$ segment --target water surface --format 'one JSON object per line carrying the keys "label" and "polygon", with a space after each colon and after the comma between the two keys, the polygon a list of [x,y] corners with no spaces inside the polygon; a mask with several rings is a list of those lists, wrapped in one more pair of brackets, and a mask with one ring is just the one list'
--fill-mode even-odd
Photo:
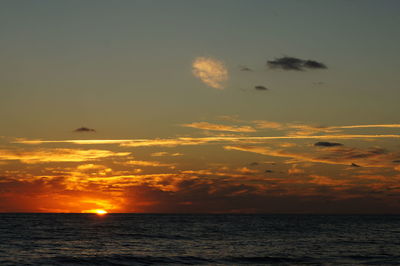
{"label": "water surface", "polygon": [[242,264],[265,265],[339,265],[347,264],[384,265],[398,265],[400,261],[400,216],[392,215],[224,215],[178,215],[156,214],[109,214],[102,216],[94,214],[0,214],[0,265],[148,265],[153,264],[168,265],[238,265]]}

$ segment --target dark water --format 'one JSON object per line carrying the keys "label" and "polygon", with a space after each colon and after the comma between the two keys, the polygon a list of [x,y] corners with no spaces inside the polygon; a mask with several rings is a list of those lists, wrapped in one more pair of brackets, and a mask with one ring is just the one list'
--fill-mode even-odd
{"label": "dark water", "polygon": [[88,214],[0,214],[0,265],[146,265],[153,264],[164,265],[168,264],[183,265],[187,264],[230,265],[250,264],[257,265],[354,265],[358,264],[373,265],[400,265],[400,216],[375,216],[359,215],[353,216],[331,215],[155,215],[133,214],[110,214],[103,216]]}

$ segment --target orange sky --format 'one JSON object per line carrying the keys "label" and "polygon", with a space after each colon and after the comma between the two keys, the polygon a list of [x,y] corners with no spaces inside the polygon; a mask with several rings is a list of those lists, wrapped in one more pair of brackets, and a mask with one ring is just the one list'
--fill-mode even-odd
{"label": "orange sky", "polygon": [[399,1],[289,1],[100,1],[44,1],[1,1],[0,6],[0,174],[0,212],[84,212],[102,209],[109,212],[228,213],[400,213],[400,151],[399,90],[400,32]]}
{"label": "orange sky", "polygon": [[[378,135],[365,132],[370,126],[357,127],[358,132],[354,132],[354,126],[338,127],[317,127],[304,124],[288,125],[267,121],[222,122],[213,124],[204,122],[184,125],[178,127],[194,127],[192,137],[159,139],[91,140],[60,140],[56,141],[21,139],[3,139],[3,147],[0,151],[1,169],[1,195],[0,212],[83,212],[100,209],[110,212],[262,212],[396,212],[399,206],[400,154],[383,147],[399,137],[391,132],[399,125],[374,125],[386,131]],[[88,137],[87,133],[77,133],[82,137]]]}

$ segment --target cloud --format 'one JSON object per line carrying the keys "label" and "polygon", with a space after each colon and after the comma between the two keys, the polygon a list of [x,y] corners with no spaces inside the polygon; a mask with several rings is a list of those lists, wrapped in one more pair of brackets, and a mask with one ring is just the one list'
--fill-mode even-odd
{"label": "cloud", "polygon": [[306,152],[293,152],[281,149],[274,149],[265,147],[242,145],[237,145],[233,146],[225,146],[224,148],[228,150],[236,150],[256,153],[268,156],[290,158],[297,161],[319,163],[339,165],[362,165],[368,167],[376,167],[393,168],[396,166],[391,162],[400,156],[399,154],[394,153],[390,153],[380,148],[360,149],[339,146],[328,149],[325,149],[319,152],[312,151]]}
{"label": "cloud", "polygon": [[243,174],[254,174],[259,172],[258,170],[247,168],[249,167],[239,167],[241,168],[237,168],[236,171]]}
{"label": "cloud", "polygon": [[231,126],[218,124],[214,124],[206,122],[196,122],[188,124],[184,124],[181,126],[188,127],[205,130],[220,131],[239,132],[253,132],[257,131],[253,128],[249,126]]}
{"label": "cloud", "polygon": [[269,89],[267,88],[266,87],[261,85],[260,85],[258,85],[254,87],[256,90],[263,90],[264,91]]}
{"label": "cloud", "polygon": [[96,130],[91,128],[83,127],[81,127],[76,129],[75,128],[74,132],[96,132]]}
{"label": "cloud", "polygon": [[9,150],[0,150],[0,160],[18,160],[24,163],[56,162],[79,162],[101,158],[109,157],[114,156],[126,156],[130,154],[130,152],[114,152],[107,150],[103,150],[91,149],[87,150],[73,149],[63,149],[43,149],[31,151]]}
{"label": "cloud", "polygon": [[333,133],[339,132],[341,131],[333,127],[317,126],[302,124],[288,124],[287,127],[290,130],[295,130],[294,132],[290,132],[289,135],[292,136],[299,136],[310,135],[320,133]]}
{"label": "cloud", "polygon": [[258,128],[269,128],[282,130],[293,131],[288,134],[290,136],[302,136],[315,134],[320,133],[335,133],[340,132],[344,130],[351,129],[378,128],[400,128],[400,124],[380,124],[358,125],[336,126],[323,126],[313,125],[298,123],[280,123],[268,121],[261,120],[252,121],[256,126]]}
{"label": "cloud", "polygon": [[246,66],[240,66],[239,69],[240,67],[240,71],[246,71],[250,72],[254,71],[250,68]]}
{"label": "cloud", "polygon": [[290,175],[294,175],[303,174],[305,171],[303,169],[296,167],[298,166],[294,164],[289,170],[288,168],[288,174]]}
{"label": "cloud", "polygon": [[[292,179],[270,180],[264,183],[244,183],[240,180],[232,180],[220,176],[214,179],[206,178],[200,178],[195,175],[147,175],[127,176],[114,183],[102,183],[107,178],[101,179],[97,182],[78,179],[74,182],[80,182],[80,189],[71,189],[67,187],[68,182],[64,178],[52,179],[41,178],[35,181],[25,180],[3,180],[0,189],[0,212],[80,212],[91,209],[105,209],[112,212],[181,213],[325,213],[389,213],[394,212],[399,213],[399,198],[398,193],[390,193],[390,184],[385,184],[386,194],[379,197],[379,188],[358,184],[349,191],[347,186],[343,188],[343,181],[329,177],[313,175],[306,179],[294,175]],[[118,192],[114,192],[110,188],[119,188]],[[298,179],[299,183],[292,183]]]}
{"label": "cloud", "polygon": [[78,166],[77,165],[77,169],[82,171],[91,170],[95,170],[108,168],[106,166],[97,164],[83,164]]}
{"label": "cloud", "polygon": [[175,168],[176,165],[174,164],[162,163],[154,161],[149,161],[135,160],[131,160],[123,163],[125,165],[135,165],[140,166],[157,167],[164,167]]}
{"label": "cloud", "polygon": [[208,57],[197,57],[192,64],[192,71],[194,75],[207,85],[214,88],[219,89],[224,89],[224,84],[228,79],[228,71],[222,62],[216,59]]}
{"label": "cloud", "polygon": [[22,138],[17,138],[14,143],[26,144],[35,145],[49,143],[68,143],[82,145],[93,145],[102,144],[106,145],[113,144],[120,144],[130,142],[134,140],[132,139],[94,139],[74,140],[29,140]]}
{"label": "cloud", "polygon": [[371,125],[358,125],[340,126],[332,127],[330,128],[345,129],[364,128],[400,128],[400,124],[373,124]]}
{"label": "cloud", "polygon": [[306,60],[304,64],[305,69],[306,68],[315,69],[325,69],[327,68],[326,65],[320,62],[319,62],[312,60]]}
{"label": "cloud", "polygon": [[117,144],[123,147],[140,147],[157,146],[170,147],[192,145],[199,145],[211,143],[220,143],[243,142],[253,143],[255,142],[260,143],[271,140],[294,140],[317,139],[387,139],[396,139],[400,138],[400,135],[392,134],[335,134],[330,134],[328,135],[299,135],[277,136],[227,136],[197,137],[183,137],[164,139],[131,139],[109,140],[36,140],[18,139],[12,143],[16,143],[34,145],[53,143],[68,143],[80,145],[94,145],[105,144],[103,145]]}
{"label": "cloud", "polygon": [[178,152],[174,153],[164,152],[154,152],[156,153],[152,153],[151,156],[155,157],[170,156],[182,156],[183,154]]}
{"label": "cloud", "polygon": [[[199,170],[186,168],[168,173],[169,169],[163,169],[157,174],[157,168],[151,170],[153,174],[144,174],[134,173],[129,164],[118,167],[128,167],[127,173],[109,173],[103,176],[92,170],[104,168],[97,164],[86,163],[69,169],[65,167],[65,174],[55,174],[49,178],[43,167],[40,176],[29,177],[22,175],[18,180],[13,173],[1,179],[0,194],[0,211],[18,211],[31,212],[35,211],[60,212],[79,212],[92,209],[105,209],[111,212],[146,212],[153,213],[167,212],[171,213],[216,212],[257,212],[261,213],[294,212],[336,212],[370,212],[375,209],[377,212],[398,211],[400,205],[398,190],[398,177],[392,176],[378,180],[379,176],[359,177],[356,181],[348,176],[365,168],[348,171],[348,175],[335,175],[331,177],[323,175],[301,173],[301,170],[307,171],[303,164],[293,167],[290,175],[278,169],[273,174],[271,170],[257,172],[248,168],[240,168],[235,164],[223,169],[219,165],[217,169],[207,169]],[[355,198],[360,198],[358,203],[354,203],[350,209],[346,209]],[[381,195],[382,201],[372,198],[377,195]],[[371,209],[371,202],[380,205]],[[382,150],[376,149],[372,153],[382,153]],[[29,164],[26,168],[33,168]],[[81,171],[75,173],[76,168]],[[107,161],[104,167],[108,167]]]}
{"label": "cloud", "polygon": [[286,126],[280,123],[268,121],[262,120],[255,120],[257,121],[252,121],[255,123],[257,128],[267,128],[278,129],[282,129]]}
{"label": "cloud", "polygon": [[283,56],[285,57],[277,58],[274,60],[267,61],[267,65],[272,69],[294,70],[298,71],[302,71],[308,68],[309,69],[325,69],[327,68],[325,64],[312,60],[305,60],[293,57]]}
{"label": "cloud", "polygon": [[328,147],[343,146],[343,144],[334,142],[318,142],[313,145],[315,146],[324,147]]}

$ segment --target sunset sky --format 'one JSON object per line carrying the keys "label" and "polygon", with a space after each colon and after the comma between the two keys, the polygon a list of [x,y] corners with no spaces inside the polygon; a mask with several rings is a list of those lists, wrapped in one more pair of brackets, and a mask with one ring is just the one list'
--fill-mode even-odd
{"label": "sunset sky", "polygon": [[0,212],[90,212],[101,209],[109,212],[228,213],[400,213],[400,51],[400,1],[337,0],[331,1],[310,0],[240,1],[229,0],[190,1],[184,0],[158,1],[4,0],[0,4]]}

